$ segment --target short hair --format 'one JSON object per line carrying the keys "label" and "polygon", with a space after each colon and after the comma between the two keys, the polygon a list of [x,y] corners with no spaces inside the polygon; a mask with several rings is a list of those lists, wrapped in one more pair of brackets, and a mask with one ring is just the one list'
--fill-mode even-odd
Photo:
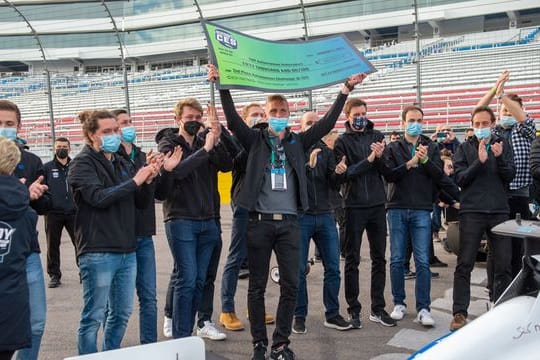
{"label": "short hair", "polygon": [[343,110],[346,116],[348,117],[353,107],[364,106],[366,109],[367,111],[367,103],[363,100],[359,98],[352,98],[348,99],[344,106],[344,110]]}
{"label": "short hair", "polygon": [[21,113],[19,107],[14,103],[8,100],[0,100],[0,110],[7,111],[15,112],[17,120],[19,127],[21,124]]}
{"label": "short hair", "polygon": [[476,114],[483,112],[489,113],[491,121],[493,124],[496,120],[496,117],[493,111],[490,107],[486,106],[479,106],[474,109],[471,115],[471,122],[472,122]]}
{"label": "short hair", "polygon": [[129,115],[128,111],[124,109],[114,109],[116,110],[112,110],[111,112],[116,118],[118,115],[125,114]]}
{"label": "short hair", "polygon": [[186,98],[179,101],[175,104],[174,111],[177,118],[181,118],[182,116],[184,107],[188,106],[193,108],[203,114],[203,109],[200,103],[197,99],[193,98]]}
{"label": "short hair", "polygon": [[391,132],[390,135],[391,136],[401,136],[401,133],[395,130]]}
{"label": "short hair", "polygon": [[59,137],[55,139],[55,142],[67,142],[69,146],[70,144],[70,142],[68,138],[64,137]]}
{"label": "short hair", "polygon": [[273,102],[283,103],[286,105],[287,109],[288,110],[289,110],[289,106],[288,101],[283,95],[277,94],[267,95],[265,106],[270,103]]}
{"label": "short hair", "polygon": [[407,113],[411,111],[416,111],[420,112],[424,117],[424,113],[422,109],[418,106],[414,105],[409,105],[411,106],[407,106],[402,110],[401,117],[402,121],[405,122]]}
{"label": "short hair", "polygon": [[465,129],[465,132],[473,131],[474,133],[474,128],[469,128]]}
{"label": "short hair", "polygon": [[244,106],[241,111],[241,115],[243,119],[246,119],[249,114],[249,110],[253,107],[258,107],[263,108],[261,104],[257,102],[253,102]]}
{"label": "short hair", "polygon": [[507,93],[506,96],[509,99],[516,102],[521,106],[519,107],[523,107],[523,102],[522,98],[517,95],[518,94],[512,93]]}
{"label": "short hair", "polygon": [[10,140],[6,138],[0,137],[0,175],[12,175],[15,169],[19,163],[21,158],[21,153],[18,147],[15,142]]}
{"label": "short hair", "polygon": [[85,110],[79,113],[78,117],[82,125],[83,134],[86,139],[91,143],[90,135],[95,133],[99,127],[98,120],[105,119],[116,119],[113,113],[107,110],[101,109],[96,110]]}

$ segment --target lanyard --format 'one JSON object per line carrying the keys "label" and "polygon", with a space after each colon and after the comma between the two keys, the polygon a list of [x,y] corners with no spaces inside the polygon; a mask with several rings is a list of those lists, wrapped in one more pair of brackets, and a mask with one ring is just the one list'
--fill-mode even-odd
{"label": "lanyard", "polygon": [[[281,168],[285,166],[286,160],[285,156],[284,155],[284,150],[280,155],[277,149],[277,147],[273,139],[271,138],[270,137],[270,142],[272,146],[271,157],[271,164],[273,168]],[[276,154],[278,155],[279,159],[278,158],[279,162],[276,166]]]}
{"label": "lanyard", "polygon": [[411,158],[414,157],[414,156],[416,152],[417,147],[415,143],[411,149]]}
{"label": "lanyard", "polygon": [[132,147],[132,150],[130,154],[130,160],[133,162],[135,158],[135,149],[136,148]]}

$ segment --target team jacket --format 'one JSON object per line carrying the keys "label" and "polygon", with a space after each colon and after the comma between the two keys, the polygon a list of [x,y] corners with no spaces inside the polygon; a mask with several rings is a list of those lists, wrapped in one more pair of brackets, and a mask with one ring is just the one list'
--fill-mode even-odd
{"label": "team jacket", "polygon": [[75,206],[72,193],[67,181],[68,170],[71,159],[68,158],[68,161],[66,165],[61,164],[56,158],[49,162],[48,162],[43,166],[45,178],[44,182],[48,185],[51,196],[51,208],[49,212],[65,214],[75,214]]}

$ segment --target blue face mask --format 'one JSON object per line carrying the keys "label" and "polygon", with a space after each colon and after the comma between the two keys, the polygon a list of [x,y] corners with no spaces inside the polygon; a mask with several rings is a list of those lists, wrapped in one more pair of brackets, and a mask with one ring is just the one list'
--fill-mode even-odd
{"label": "blue face mask", "polygon": [[17,134],[17,128],[6,127],[2,127],[1,129],[0,127],[0,136],[1,136],[10,140],[16,140]]}
{"label": "blue face mask", "polygon": [[279,133],[285,129],[288,125],[288,118],[282,118],[270,117],[268,121],[269,125],[269,127],[275,131],[277,133]]}
{"label": "blue face mask", "polygon": [[117,152],[121,143],[120,135],[116,134],[111,134],[113,135],[106,135],[101,137],[102,143],[102,151],[106,152],[107,153],[113,153]]}
{"label": "blue face mask", "polygon": [[475,136],[480,140],[489,138],[491,134],[491,128],[475,128],[474,131]]}
{"label": "blue face mask", "polygon": [[352,127],[356,130],[361,130],[365,128],[367,126],[368,122],[368,118],[365,116],[358,116],[353,118]]}
{"label": "blue face mask", "polygon": [[136,138],[136,131],[134,126],[129,126],[131,127],[125,127],[121,129],[122,139],[125,142],[129,143],[133,143]]}
{"label": "blue face mask", "polygon": [[500,125],[506,128],[512,127],[516,122],[517,122],[515,118],[511,116],[501,116],[500,119]]}
{"label": "blue face mask", "polygon": [[413,122],[408,124],[406,130],[407,134],[411,136],[419,136],[421,133],[422,135],[422,123],[417,122]]}

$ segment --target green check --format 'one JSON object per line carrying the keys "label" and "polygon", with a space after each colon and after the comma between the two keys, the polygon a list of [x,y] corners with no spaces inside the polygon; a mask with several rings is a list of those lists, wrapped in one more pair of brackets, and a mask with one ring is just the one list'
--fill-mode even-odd
{"label": "green check", "polygon": [[308,41],[270,41],[256,38],[204,20],[203,24],[210,52],[211,62],[217,66],[220,72],[220,77],[217,85],[217,89],[238,89],[259,90],[277,92],[293,92],[319,88],[342,82],[354,73],[371,73],[377,71],[373,66],[344,35]]}

